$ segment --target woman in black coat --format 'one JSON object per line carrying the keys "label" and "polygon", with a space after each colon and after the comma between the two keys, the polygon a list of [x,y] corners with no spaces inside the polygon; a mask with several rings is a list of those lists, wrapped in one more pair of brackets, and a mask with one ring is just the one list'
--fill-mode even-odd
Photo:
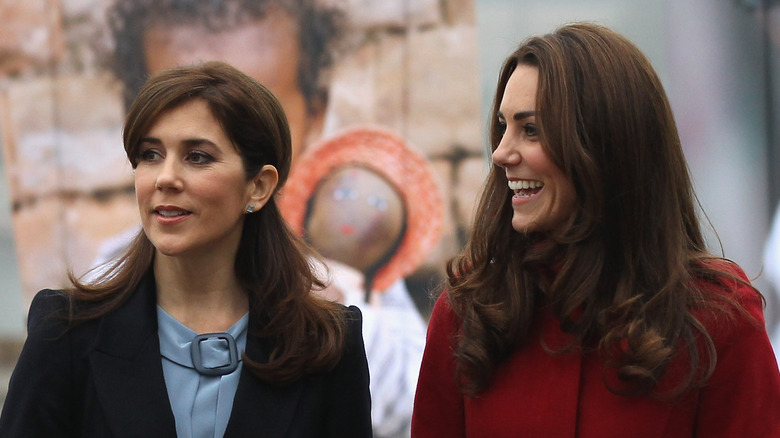
{"label": "woman in black coat", "polygon": [[12,378],[0,422],[1,437],[226,437],[371,436],[369,380],[361,332],[360,310],[322,300],[310,290],[324,285],[313,275],[306,247],[288,229],[277,208],[275,197],[289,173],[291,152],[289,128],[281,106],[265,87],[227,64],[214,62],[162,71],[147,82],[128,113],[122,140],[133,170],[142,228],[126,252],[90,282],[75,280],[68,291],[41,291],[31,304],[27,340]]}

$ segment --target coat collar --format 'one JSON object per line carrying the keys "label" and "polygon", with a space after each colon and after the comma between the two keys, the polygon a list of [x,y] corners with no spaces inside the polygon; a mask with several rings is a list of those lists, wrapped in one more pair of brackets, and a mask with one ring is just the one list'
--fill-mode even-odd
{"label": "coat collar", "polygon": [[[156,316],[156,285],[151,270],[143,279],[134,293],[118,309],[103,317],[98,329],[94,350],[90,356],[97,394],[113,433],[118,437],[137,436],[176,437],[175,422],[169,401],[162,368]],[[303,390],[302,381],[283,386],[271,385],[258,380],[244,364],[225,437],[244,437],[248,432],[259,433],[267,437],[283,436],[293,421],[293,415]],[[247,339],[247,356],[260,363],[268,363],[270,347],[251,333],[253,321],[250,315],[250,334]]]}

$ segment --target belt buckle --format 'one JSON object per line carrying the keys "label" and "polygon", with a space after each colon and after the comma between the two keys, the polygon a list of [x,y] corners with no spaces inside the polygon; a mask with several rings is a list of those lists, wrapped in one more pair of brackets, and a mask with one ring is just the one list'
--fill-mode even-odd
{"label": "belt buckle", "polygon": [[[198,335],[192,340],[191,347],[191,357],[195,368],[200,374],[208,376],[220,376],[232,373],[237,369],[239,363],[236,342],[232,335],[228,333],[210,333]],[[210,339],[218,339],[226,341],[228,345],[230,362],[226,365],[214,368],[205,368],[202,362],[201,342]]]}

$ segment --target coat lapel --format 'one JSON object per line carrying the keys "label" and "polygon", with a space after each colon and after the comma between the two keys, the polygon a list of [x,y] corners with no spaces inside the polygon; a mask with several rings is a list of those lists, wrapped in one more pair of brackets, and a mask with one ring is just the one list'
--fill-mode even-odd
{"label": "coat lapel", "polygon": [[175,422],[170,405],[163,375],[155,310],[156,302],[156,287],[151,272],[142,281],[135,292],[120,308],[104,317],[98,330],[95,349],[90,356],[96,391],[112,433],[118,437],[142,436],[176,437]]}
{"label": "coat lapel", "polygon": [[[288,385],[278,386],[265,383],[260,380],[244,365],[235,397],[229,422],[224,438],[237,438],[249,436],[271,437],[281,437],[288,436],[288,431],[293,421],[293,417],[304,389],[303,384],[307,379],[300,379]],[[267,363],[269,359],[268,354],[269,349],[267,344],[262,342],[255,336],[249,335],[247,341],[247,355],[254,360],[263,363]]]}
{"label": "coat lapel", "polygon": [[[95,349],[90,356],[96,391],[111,430],[116,437],[144,436],[155,437],[176,437],[175,422],[169,401],[162,368],[156,316],[156,288],[152,273],[146,276],[132,296],[119,309],[104,317],[98,330]],[[290,428],[307,378],[288,385],[278,386],[265,383],[256,378],[245,365],[242,370],[225,438],[249,436],[284,437]],[[255,336],[249,335],[247,341],[247,355],[257,362],[268,363],[270,347]]]}

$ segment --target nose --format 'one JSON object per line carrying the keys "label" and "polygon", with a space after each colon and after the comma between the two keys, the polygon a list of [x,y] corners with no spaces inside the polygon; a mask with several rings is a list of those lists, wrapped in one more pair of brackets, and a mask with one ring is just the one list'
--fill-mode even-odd
{"label": "nose", "polygon": [[492,160],[494,164],[504,168],[521,163],[522,161],[522,157],[518,149],[512,146],[512,143],[507,136],[504,136],[492,154]]}
{"label": "nose", "polygon": [[182,183],[179,166],[177,164],[176,160],[169,158],[165,158],[161,166],[158,167],[159,171],[155,181],[155,188],[158,190],[181,190],[182,186]]}

